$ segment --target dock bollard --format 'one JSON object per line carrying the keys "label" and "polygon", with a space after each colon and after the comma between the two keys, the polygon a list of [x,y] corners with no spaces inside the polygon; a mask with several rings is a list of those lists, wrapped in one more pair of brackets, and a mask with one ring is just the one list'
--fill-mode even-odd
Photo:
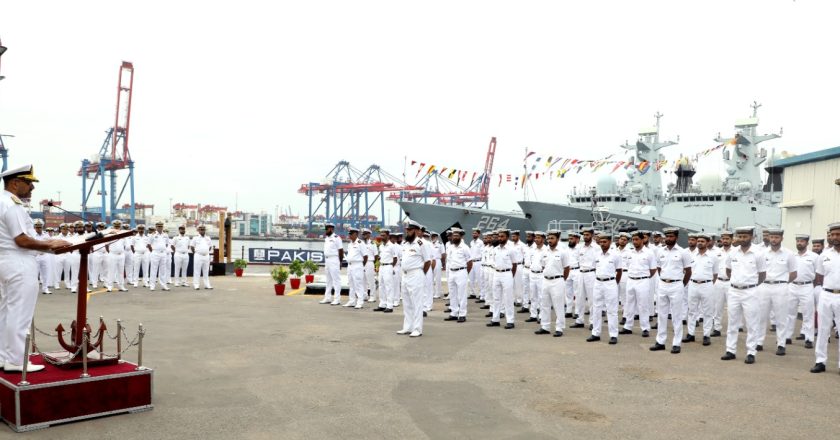
{"label": "dock bollard", "polygon": [[82,348],[82,360],[83,372],[80,377],[83,378],[89,378],[90,376],[88,373],[88,352],[89,330],[85,329],[83,333]]}
{"label": "dock bollard", "polygon": [[31,338],[30,334],[27,334],[26,337],[24,357],[22,373],[21,380],[18,384],[18,386],[27,386],[31,384],[26,380],[29,361],[30,348]]}
{"label": "dock bollard", "polygon": [[139,371],[140,370],[146,370],[146,367],[143,366],[142,356],[143,352],[143,340],[145,332],[142,323],[140,323],[138,333],[138,364],[135,370]]}

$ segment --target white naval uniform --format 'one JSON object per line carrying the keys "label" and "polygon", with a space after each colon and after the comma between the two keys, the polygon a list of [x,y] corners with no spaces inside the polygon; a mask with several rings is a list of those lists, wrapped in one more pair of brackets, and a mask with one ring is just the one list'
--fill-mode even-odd
{"label": "white naval uniform", "polygon": [[544,244],[541,248],[534,244],[528,251],[525,260],[528,268],[525,273],[528,290],[528,305],[530,318],[538,319],[542,304],[542,300],[541,296],[544,282],[543,267],[543,254],[548,250],[548,245]]}
{"label": "white naval uniform", "polygon": [[457,317],[466,317],[467,314],[468,284],[469,273],[478,269],[474,263],[469,271],[467,265],[472,259],[470,249],[462,240],[457,247],[450,242],[447,249],[446,259],[447,263],[447,280],[450,304],[450,316]]}
{"label": "white naval uniform", "polygon": [[162,280],[167,284],[171,284],[172,273],[174,260],[173,259],[173,252],[172,248],[174,244],[172,237],[169,237],[167,232],[167,245],[165,251],[166,257],[165,255],[164,263],[161,263],[166,266],[162,271]]}
{"label": "white naval uniform", "polygon": [[147,246],[150,244],[150,237],[146,232],[142,235],[137,234],[134,238],[133,279],[136,288],[140,280],[140,272],[142,267],[143,279],[143,285],[148,288],[150,276],[150,253]]}
{"label": "white naval uniform", "polygon": [[529,272],[528,268],[524,267],[526,262],[528,247],[524,242],[520,241],[514,243],[511,241],[507,242],[517,250],[517,259],[512,261],[518,265],[517,273],[513,275],[513,283],[514,303],[518,303],[522,304],[522,307],[527,307],[527,288],[526,286]]}
{"label": "white naval uniform", "polygon": [[123,239],[124,247],[124,263],[125,271],[126,283],[131,284],[135,283],[133,271],[134,252],[131,250],[134,245],[134,236],[130,236]]}
{"label": "white naval uniform", "polygon": [[795,253],[794,258],[797,262],[797,277],[789,286],[788,318],[785,327],[786,331],[785,338],[791,340],[796,323],[797,313],[801,306],[803,316],[800,334],[804,336],[806,341],[813,341],[814,337],[814,288],[813,284],[816,272],[816,262],[819,255],[807,250],[803,253]]}
{"label": "white naval uniform", "polygon": [[482,250],[481,284],[480,299],[485,301],[485,304],[492,306],[492,286],[493,276],[495,272],[493,269],[492,264],[494,257],[493,253],[495,248],[491,245],[486,245]]}
{"label": "white naval uniform", "polygon": [[[818,334],[815,348],[816,362],[826,364],[828,359],[828,341],[832,331],[832,325],[840,327],[840,255],[833,246],[825,249],[818,257],[816,265],[816,273],[823,276],[822,288],[820,292],[818,316]],[[837,363],[840,365],[840,358]]]}
{"label": "white naval uniform", "polygon": [[731,270],[730,288],[727,294],[727,305],[728,319],[726,345],[726,351],[736,355],[739,328],[742,320],[746,323],[747,331],[746,346],[748,355],[755,355],[760,329],[760,307],[757,289],[760,273],[766,272],[766,262],[762,252],[750,246],[746,253],[739,247],[728,254],[725,267]]}
{"label": "white naval uniform", "polygon": [[348,266],[347,272],[349,285],[349,300],[344,306],[362,308],[366,295],[364,264],[364,259],[367,255],[368,251],[363,241],[357,238],[356,240],[351,240],[348,244],[346,259]]}
{"label": "white naval uniform", "polygon": [[191,239],[182,233],[173,238],[173,244],[175,248],[174,259],[174,266],[175,270],[174,275],[175,281],[174,285],[177,286],[181,285],[186,286],[188,285],[187,279],[190,245]]}
{"label": "white naval uniform", "polygon": [[35,252],[18,247],[14,239],[23,234],[35,238],[34,226],[30,217],[24,209],[21,200],[6,190],[0,193],[0,362],[23,366],[26,335],[30,327],[38,295],[38,266]]}
{"label": "white naval uniform", "polygon": [[171,269],[167,267],[168,257],[166,251],[169,246],[169,236],[163,232],[153,234],[150,239],[150,245],[152,248],[152,253],[150,257],[150,290],[154,290],[157,282],[159,282],[164,290],[168,290],[165,272]]}
{"label": "white naval uniform", "polygon": [[470,295],[483,298],[481,295],[482,287],[482,280],[484,273],[482,262],[483,262],[483,254],[484,244],[480,236],[478,239],[472,239],[469,245],[470,249],[471,258],[473,262],[473,269],[469,274],[469,287]]}
{"label": "white naval uniform", "polygon": [[603,325],[602,311],[606,311],[608,322],[608,330],[610,338],[618,336],[618,283],[616,279],[617,272],[621,272],[624,260],[617,250],[609,249],[606,253],[599,249],[595,262],[595,280],[593,288],[592,303],[590,319],[592,323],[592,336],[600,337]]}
{"label": "white naval uniform", "polygon": [[[580,278],[579,263],[577,248],[577,246],[573,248],[568,247],[568,243],[563,243],[562,246],[568,253],[570,269],[569,275],[565,282],[566,286],[565,311],[568,314],[575,314],[576,312],[575,298],[577,286]],[[557,247],[561,247],[560,243]]]}
{"label": "white naval uniform", "polygon": [[394,269],[395,275],[393,281],[393,301],[394,307],[398,307],[402,298],[403,288],[402,282],[403,274],[401,268],[403,243],[394,243],[394,251],[397,258],[397,262]]}
{"label": "white naval uniform", "polygon": [[423,302],[423,307],[424,311],[431,311],[433,304],[434,282],[434,272],[435,268],[440,266],[440,257],[435,255],[436,250],[430,240],[424,240],[422,245],[426,247],[426,253],[430,256],[432,263],[429,269],[425,275],[426,277],[426,281]]}
{"label": "white naval uniform", "polygon": [[378,250],[380,259],[379,274],[379,308],[386,309],[393,309],[395,297],[395,269],[394,259],[399,251],[399,246],[388,241],[384,241],[380,246]]}
{"label": "white naval uniform", "polygon": [[[493,266],[494,271],[493,280],[493,297],[492,322],[499,322],[502,308],[504,309],[507,324],[515,324],[514,291],[514,274],[512,273],[514,265],[521,259],[516,245],[511,242],[508,242],[503,245],[497,246],[494,253]],[[520,266],[516,268],[518,273],[524,269]]]}
{"label": "white naval uniform", "polygon": [[325,236],[324,241],[324,249],[326,276],[326,281],[324,302],[332,300],[332,304],[336,305],[340,303],[341,289],[340,266],[339,251],[344,249],[341,239],[334,233],[329,236]]}
{"label": "white naval uniform", "polygon": [[532,258],[532,271],[537,261],[541,268],[543,280],[539,294],[540,304],[540,325],[543,330],[550,331],[551,325],[551,310],[555,311],[555,331],[563,332],[565,328],[566,292],[566,279],[564,279],[564,272],[570,265],[570,252],[558,245],[553,249],[548,246],[543,246],[543,251],[539,253],[539,259]]}
{"label": "white naval uniform", "polygon": [[672,346],[681,346],[683,327],[682,322],[685,315],[685,304],[684,297],[686,287],[683,283],[684,275],[684,269],[691,268],[693,262],[691,254],[685,249],[675,244],[672,248],[664,247],[659,250],[659,280],[657,290],[657,311],[658,317],[656,342],[661,345],[665,345],[668,333],[668,316],[670,312],[673,331],[673,337]]}
{"label": "white naval uniform", "polygon": [[205,289],[212,289],[209,278],[210,262],[210,254],[213,247],[211,239],[207,236],[197,235],[192,238],[191,242],[191,246],[194,250],[193,279],[193,288],[199,290],[199,280],[203,279]]}
{"label": "white naval uniform", "polygon": [[[71,285],[71,293],[76,293],[77,292],[80,280],[80,259],[81,257],[78,250],[69,253],[67,259],[69,263],[71,276],[70,275]],[[81,235],[75,233],[71,235],[74,240]]]}
{"label": "white naval uniform", "polygon": [[431,243],[434,251],[435,266],[433,276],[433,288],[432,292],[435,299],[441,297],[442,257],[446,252],[443,242],[437,241]]}
{"label": "white naval uniform", "polygon": [[651,270],[656,270],[658,266],[658,259],[650,248],[641,245],[639,250],[631,249],[627,263],[627,271],[621,276],[628,279],[623,315],[626,319],[623,327],[627,330],[632,330],[635,316],[638,315],[640,327],[643,331],[650,331],[651,302],[650,298],[653,294],[653,287],[651,283]]}
{"label": "white naval uniform", "polygon": [[[363,241],[367,250],[368,259],[364,266],[364,276],[365,280],[366,296],[369,302],[374,302],[376,299],[376,281],[375,264],[376,258],[379,254],[379,249],[374,240]],[[382,297],[381,286],[379,296]]]}
{"label": "white naval uniform", "polygon": [[712,333],[715,309],[715,295],[714,282],[719,272],[719,262],[717,256],[709,249],[702,253],[698,252],[694,253],[693,258],[691,280],[688,286],[688,308],[687,331],[688,336],[694,336],[698,319],[703,318],[703,337],[709,337]]}
{"label": "white naval uniform", "polygon": [[[623,274],[618,285],[619,304],[624,308],[626,305],[626,294],[628,278],[627,275],[627,269],[629,266],[630,252],[634,251],[632,244],[627,243],[622,250],[616,246],[616,249],[620,254],[623,260]],[[622,316],[626,316],[626,312],[625,314]]]}
{"label": "white naval uniform", "polygon": [[[53,278],[55,270],[53,266],[54,254],[48,253],[39,253],[36,254],[36,260],[38,267],[38,275],[41,285],[41,290],[44,294],[49,292],[49,288],[53,283]],[[43,241],[51,238],[45,231],[40,234],[34,234],[33,238]]]}
{"label": "white naval uniform", "polygon": [[[595,281],[595,262],[601,250],[593,240],[588,247],[580,241],[576,246],[579,269],[578,281],[575,287],[575,312],[577,315],[576,324],[583,324],[586,310],[591,307],[592,298]],[[591,325],[594,316],[591,314],[589,320]],[[602,320],[599,315],[597,320]]]}
{"label": "white naval uniform", "polygon": [[785,337],[787,333],[788,309],[790,302],[789,294],[790,290],[789,280],[791,274],[796,272],[798,264],[792,252],[787,249],[780,247],[778,251],[774,251],[768,246],[764,252],[767,275],[765,281],[758,289],[760,316],[758,340],[757,344],[763,346],[765,339],[771,310],[777,327],[776,333],[777,347],[785,347]]}
{"label": "white naval uniform", "polygon": [[424,264],[432,260],[427,242],[419,238],[415,238],[412,242],[405,240],[402,245],[402,251],[400,260],[404,290],[403,299],[403,306],[404,320],[401,332],[423,333],[423,311],[425,298],[426,278],[424,271]]}
{"label": "white naval uniform", "polygon": [[108,261],[108,257],[105,245],[99,245],[94,247],[88,257],[89,271],[88,269],[89,275],[88,282],[91,287],[95,289],[97,287],[101,277],[107,274]]}
{"label": "white naval uniform", "polygon": [[715,308],[713,329],[717,331],[722,331],[722,321],[723,313],[727,300],[727,296],[730,286],[730,281],[725,272],[726,259],[731,252],[737,248],[730,246],[728,250],[722,247],[716,248],[713,251],[718,260],[719,270],[719,276],[714,284],[715,298]]}
{"label": "white naval uniform", "polygon": [[[60,288],[60,283],[63,273],[63,277],[65,288],[72,289],[71,259],[69,253],[62,253],[64,254],[55,255],[54,262],[54,289],[59,290]],[[55,237],[64,240],[69,240],[73,238],[71,234],[60,234]]]}
{"label": "white naval uniform", "polygon": [[107,268],[105,286],[109,291],[113,288],[115,283],[118,289],[122,291],[126,291],[125,282],[125,273],[126,269],[125,262],[125,247],[124,238],[112,242],[108,244],[109,250],[105,260]]}

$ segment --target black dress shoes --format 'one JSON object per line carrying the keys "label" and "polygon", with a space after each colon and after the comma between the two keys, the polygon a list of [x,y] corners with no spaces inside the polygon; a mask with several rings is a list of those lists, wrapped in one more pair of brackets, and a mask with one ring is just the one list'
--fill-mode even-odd
{"label": "black dress shoes", "polygon": [[826,371],[826,368],[824,363],[816,363],[815,366],[810,369],[811,374],[812,373],[821,373]]}
{"label": "black dress shoes", "polygon": [[721,332],[718,330],[713,330],[712,334],[711,332],[711,337],[719,337],[721,336]]}
{"label": "black dress shoes", "polygon": [[643,330],[642,335],[643,338],[645,338],[649,337],[649,331],[647,330]]}
{"label": "black dress shoes", "polygon": [[721,357],[721,360],[727,361],[736,359],[736,355],[735,354],[730,352],[726,352],[724,356]]}
{"label": "black dress shoes", "polygon": [[571,313],[565,313],[565,318],[572,318],[573,316],[573,314]]}
{"label": "black dress shoes", "polygon": [[756,345],[756,351],[763,351],[763,345]]}
{"label": "black dress shoes", "polygon": [[616,345],[618,341],[617,337],[610,337],[609,342],[607,342],[611,345]]}
{"label": "black dress shoes", "polygon": [[755,356],[753,355],[747,355],[745,360],[745,364],[753,364],[755,361]]}
{"label": "black dress shoes", "polygon": [[575,323],[571,325],[570,328],[584,328],[584,324],[582,323]]}
{"label": "black dress shoes", "polygon": [[704,346],[708,346],[711,344],[710,339],[710,337],[706,336],[704,336],[702,345]]}
{"label": "black dress shoes", "polygon": [[385,311],[386,309],[382,307],[377,307],[372,310],[375,312]]}
{"label": "black dress shoes", "polygon": [[493,313],[492,315],[492,312],[487,312],[489,313],[485,314],[485,317],[492,317]]}
{"label": "black dress shoes", "polygon": [[786,348],[781,346],[780,346],[776,348],[778,349],[777,350],[775,354],[778,356],[785,356],[786,354]]}
{"label": "black dress shoes", "polygon": [[492,321],[488,323],[485,325],[488,327],[498,327],[500,326],[500,322],[494,322]]}
{"label": "black dress shoes", "polygon": [[599,341],[602,339],[598,336],[590,335],[586,340],[586,342],[592,342]]}
{"label": "black dress shoes", "polygon": [[391,308],[387,308],[382,312],[387,313],[393,313],[393,309]]}
{"label": "black dress shoes", "polygon": [[457,322],[460,323],[466,322],[466,317],[458,317],[458,318]]}
{"label": "black dress shoes", "polygon": [[632,334],[633,333],[632,330],[629,330],[625,328],[623,328],[619,330],[619,334],[622,335]]}
{"label": "black dress shoes", "polygon": [[480,309],[484,309],[485,310],[490,309],[490,305],[484,305],[480,307]]}
{"label": "black dress shoes", "polygon": [[534,333],[538,335],[549,334],[550,334],[550,331],[546,330],[542,328],[541,328],[534,332]]}
{"label": "black dress shoes", "polygon": [[561,331],[555,331],[553,335],[553,337],[561,337],[563,336],[563,332]]}
{"label": "black dress shoes", "polygon": [[662,344],[656,343],[650,347],[649,350],[652,351],[660,351],[665,350],[665,346]]}
{"label": "black dress shoes", "polygon": [[537,322],[538,320],[537,318],[533,317],[529,317],[529,318],[524,321],[527,322]]}
{"label": "black dress shoes", "polygon": [[693,335],[686,335],[682,340],[683,343],[694,342],[695,342],[695,336]]}
{"label": "black dress shoes", "polygon": [[450,315],[443,320],[445,321],[457,321],[458,317]]}
{"label": "black dress shoes", "polygon": [[804,347],[808,349],[812,349],[813,347],[813,342],[811,341],[806,341],[804,345]]}
{"label": "black dress shoes", "polygon": [[681,351],[681,347],[679,346],[672,346],[671,353],[672,354],[679,354]]}
{"label": "black dress shoes", "polygon": [[507,323],[506,325],[505,323],[504,329],[511,329],[515,328],[515,324],[511,323]]}

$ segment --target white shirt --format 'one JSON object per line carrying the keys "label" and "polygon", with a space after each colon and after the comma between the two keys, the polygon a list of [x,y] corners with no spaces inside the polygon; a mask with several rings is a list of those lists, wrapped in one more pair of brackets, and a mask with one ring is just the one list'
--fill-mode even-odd
{"label": "white shirt", "polygon": [[368,252],[367,247],[362,240],[358,239],[350,242],[348,246],[348,250],[346,260],[349,263],[362,263],[364,259]]}
{"label": "white shirt", "polygon": [[191,239],[185,235],[181,235],[179,234],[172,239],[174,245],[176,253],[188,253]]}
{"label": "white shirt", "polygon": [[627,276],[635,278],[650,277],[650,271],[655,270],[658,266],[658,261],[652,250],[646,247],[642,246],[639,251],[633,250],[629,251],[629,259],[626,267],[628,270]]}
{"label": "white shirt", "polygon": [[574,269],[579,268],[579,250],[581,246],[579,242],[574,248],[569,248],[566,242],[564,247],[567,251],[569,260],[570,269]]}
{"label": "white shirt", "polygon": [[659,255],[660,278],[669,281],[677,280],[682,281],[684,277],[684,269],[691,267],[693,259],[690,253],[685,249],[675,244],[672,248],[668,249],[667,247],[661,248]]}
{"label": "white shirt", "polygon": [[448,248],[446,256],[448,269],[459,269],[467,267],[467,262],[472,260],[471,254],[471,250],[467,245],[462,242],[456,246],[450,242]]}
{"label": "white shirt", "polygon": [[816,265],[816,273],[823,276],[823,286],[825,289],[840,290],[840,254],[831,247],[825,249],[818,257]]}
{"label": "white shirt", "polygon": [[147,246],[149,245],[150,241],[150,236],[146,234],[142,235],[137,234],[134,238],[134,249],[135,253],[142,254],[146,253],[148,250]]}
{"label": "white shirt", "polygon": [[815,279],[816,269],[816,262],[819,256],[815,253],[807,250],[802,254],[798,253],[794,254],[794,258],[797,262],[797,275],[796,282],[811,282]]}
{"label": "white shirt", "polygon": [[204,236],[198,235],[192,238],[191,245],[195,249],[195,254],[200,255],[209,255],[210,251],[212,248],[212,242],[209,236],[204,235]]}
{"label": "white shirt", "polygon": [[628,270],[631,257],[631,252],[633,252],[633,246],[629,244],[626,244],[623,249],[616,247],[616,251],[621,255],[623,261],[622,266],[623,270]]}
{"label": "white shirt", "polygon": [[482,251],[485,247],[483,242],[480,238],[478,239],[473,239],[470,243],[471,258],[475,261],[481,259],[483,255]]}
{"label": "white shirt", "polygon": [[568,250],[561,248],[559,245],[553,249],[548,246],[544,246],[544,250],[541,254],[539,263],[543,268],[543,277],[551,277],[562,276],[566,267],[570,267],[570,260],[571,254]]}
{"label": "white shirt", "polygon": [[616,278],[616,272],[622,268],[623,262],[621,255],[617,251],[610,249],[605,253],[599,250],[599,252],[595,261],[595,274],[596,278]]}
{"label": "white shirt", "polygon": [[108,252],[115,255],[123,255],[125,251],[125,243],[124,245],[125,238],[122,238],[108,244]]}
{"label": "white shirt", "polygon": [[699,281],[708,281],[713,280],[714,275],[717,275],[719,271],[719,262],[717,256],[707,249],[704,253],[700,254],[699,250],[695,253],[693,259],[691,280]]}
{"label": "white shirt", "polygon": [[792,253],[781,246],[778,251],[773,251],[771,247],[767,247],[764,253],[767,271],[766,281],[780,281],[789,282],[789,273],[797,271],[797,263]]}
{"label": "white shirt", "polygon": [[430,261],[431,257],[429,250],[428,243],[419,238],[415,238],[412,242],[404,241],[402,245],[402,255],[400,259],[402,269],[405,273],[418,269],[423,269],[425,262]]}
{"label": "white shirt", "polygon": [[433,259],[440,261],[444,252],[445,252],[442,242],[438,241],[433,241],[435,242],[431,242],[431,244],[433,252]]}
{"label": "white shirt", "polygon": [[324,243],[324,256],[327,258],[338,258],[339,254],[339,250],[343,249],[343,245],[340,238],[334,233],[329,236],[325,236]]}
{"label": "white shirt", "polygon": [[501,245],[496,247],[493,258],[493,263],[494,267],[497,271],[500,270],[512,269],[513,264],[517,261],[518,253],[516,249],[516,245],[508,241],[504,246]]}
{"label": "white shirt", "polygon": [[544,244],[542,247],[538,247],[535,243],[529,250],[526,262],[532,273],[535,272],[539,272],[544,270],[544,267],[542,261],[544,255],[549,246]]}
{"label": "white shirt", "polygon": [[482,265],[491,268],[493,261],[493,253],[494,247],[487,245],[482,250]]}
{"label": "white shirt", "polygon": [[729,253],[726,262],[726,268],[731,270],[731,276],[730,281],[733,286],[741,286],[758,284],[759,273],[766,272],[766,261],[762,252],[754,249],[752,245],[745,254],[740,247],[741,246]]}
{"label": "white shirt", "polygon": [[152,248],[153,252],[164,252],[169,245],[169,238],[167,234],[162,232],[153,234],[150,239],[150,244]]}
{"label": "white shirt", "polygon": [[363,241],[367,249],[368,263],[373,265],[375,257],[379,255],[379,249],[376,245],[375,241],[371,240]]}
{"label": "white shirt", "polygon": [[131,252],[131,247],[134,246],[135,237],[134,236],[130,236],[123,239],[124,249],[125,252]]}
{"label": "white shirt", "polygon": [[505,246],[510,246],[517,251],[513,255],[514,259],[513,262],[517,264],[523,264],[524,260],[527,249],[527,245],[521,241],[514,243],[512,241],[508,241],[508,244]]}
{"label": "white shirt", "polygon": [[[713,253],[716,257],[718,259],[719,269],[725,268],[726,260],[731,252],[733,252],[736,248],[731,245],[727,251],[724,247],[718,247],[714,248]],[[721,281],[728,282],[726,275],[723,271],[720,271],[718,280]]]}
{"label": "white shirt", "polygon": [[381,244],[378,251],[380,258],[380,265],[393,265],[394,258],[399,251],[397,248],[397,245],[393,244],[388,241]]}
{"label": "white shirt", "polygon": [[20,235],[25,234],[31,237],[35,235],[33,222],[23,207],[23,202],[11,193],[4,190],[0,196],[0,254],[7,255],[20,255],[35,256],[34,252],[21,248],[15,243],[14,239]]}
{"label": "white shirt", "polygon": [[[581,269],[594,269],[596,261],[600,253],[602,253],[600,249],[593,240],[588,247],[581,242],[579,242],[575,248],[577,252],[577,260]],[[612,276],[615,276],[614,272]]]}

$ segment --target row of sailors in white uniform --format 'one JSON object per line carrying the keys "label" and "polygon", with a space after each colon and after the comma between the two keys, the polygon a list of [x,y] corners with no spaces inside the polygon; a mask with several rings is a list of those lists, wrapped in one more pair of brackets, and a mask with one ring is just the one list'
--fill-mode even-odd
{"label": "row of sailors in white uniform", "polygon": [[[166,269],[174,265],[175,286],[188,286],[187,273],[190,253],[194,253],[194,265],[193,286],[198,291],[202,279],[205,289],[212,289],[209,280],[209,269],[210,257],[213,247],[211,239],[204,234],[206,228],[199,226],[199,235],[192,237],[185,236],[185,227],[180,227],[178,235],[170,238],[162,223],[158,223],[154,232],[146,233],[144,225],[137,225],[137,235],[120,239],[94,249],[88,258],[88,278],[90,287],[96,289],[101,281],[109,292],[115,288],[121,291],[127,291],[126,284],[138,287],[142,277],[143,285],[153,291],[158,283],[163,290],[170,290],[168,284],[172,283],[172,272]],[[50,288],[59,290],[63,275],[64,286],[76,294],[79,282],[80,258],[78,251],[56,255],[44,253],[37,255],[42,294],[51,294]],[[71,224],[61,224],[57,232],[45,227],[42,220],[35,219],[36,238],[43,240],[52,237],[70,240],[92,232],[92,223],[79,221]],[[128,230],[129,226],[116,219],[112,225],[112,229]],[[106,223],[100,222],[96,224],[98,231],[106,232]]]}

